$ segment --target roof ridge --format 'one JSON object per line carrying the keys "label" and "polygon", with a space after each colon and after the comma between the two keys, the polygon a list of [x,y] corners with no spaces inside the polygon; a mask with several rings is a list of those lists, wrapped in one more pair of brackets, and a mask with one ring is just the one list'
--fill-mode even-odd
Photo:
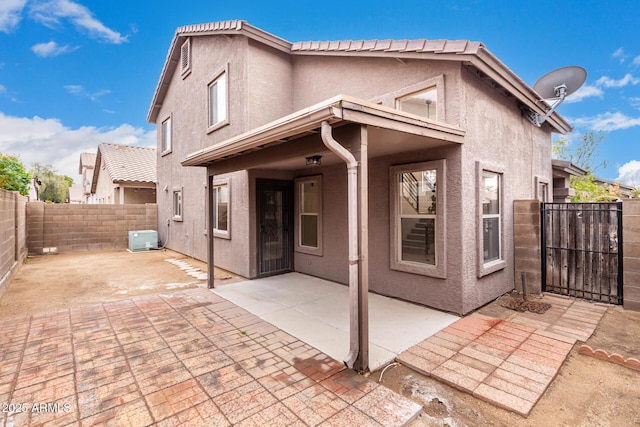
{"label": "roof ridge", "polygon": [[444,39],[429,39],[425,38],[413,39],[388,39],[366,39],[344,40],[312,40],[293,42],[291,48],[291,52],[308,52],[315,51],[319,52],[338,51],[348,52],[367,51],[372,52],[376,51],[397,52],[440,53],[448,53],[471,54],[475,53],[485,45],[481,42],[461,39],[454,40]]}

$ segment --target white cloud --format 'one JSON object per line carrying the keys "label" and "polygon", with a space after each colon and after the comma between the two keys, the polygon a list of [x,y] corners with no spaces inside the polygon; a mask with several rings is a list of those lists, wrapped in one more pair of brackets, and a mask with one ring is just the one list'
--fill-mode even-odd
{"label": "white cloud", "polygon": [[85,126],[74,129],[67,127],[59,119],[46,119],[38,117],[31,118],[8,116],[0,112],[0,145],[2,153],[7,154],[18,155],[20,159],[27,168],[31,168],[32,163],[51,164],[60,173],[78,180],[78,166],[80,152],[96,152],[100,142],[148,147],[156,147],[156,132],[134,127],[128,124],[123,124],[117,127],[103,127]]}
{"label": "white cloud", "polygon": [[599,114],[592,117],[583,117],[574,119],[570,122],[577,127],[584,127],[594,131],[612,131],[621,129],[625,129],[637,126],[640,126],[640,117],[637,118],[629,117],[624,114],[618,112],[614,113],[606,112],[608,113]]}
{"label": "white cloud", "polygon": [[629,185],[637,187],[640,187],[640,161],[635,160],[631,160],[620,167],[618,170],[619,175],[616,181]]}
{"label": "white cloud", "polygon": [[21,14],[27,0],[2,0],[0,3],[0,31],[2,32],[9,33],[17,26],[21,19]]}
{"label": "white cloud", "polygon": [[601,98],[603,95],[603,91],[599,87],[595,86],[584,85],[579,89],[575,92],[567,97],[565,101],[567,103],[573,103],[580,102],[584,99],[590,97],[597,97]]}
{"label": "white cloud", "polygon": [[629,100],[630,105],[635,108],[640,109],[640,97],[630,97]]}
{"label": "white cloud", "polygon": [[0,85],[0,94],[2,94],[6,93],[6,87],[1,84]]}
{"label": "white cloud", "polygon": [[637,56],[632,60],[632,64],[635,65],[640,65],[640,55],[638,56]]}
{"label": "white cloud", "polygon": [[37,44],[31,47],[31,50],[37,55],[43,57],[48,57],[57,56],[61,54],[71,52],[78,48],[72,48],[68,45],[60,46],[54,41],[49,41],[51,42]]}
{"label": "white cloud", "polygon": [[90,36],[96,39],[109,43],[120,44],[128,41],[127,37],[105,26],[102,22],[95,18],[92,12],[86,7],[71,0],[45,0],[43,1],[34,1],[30,6],[30,16],[35,20],[48,27],[53,28],[60,26],[60,19],[67,19],[75,25],[83,30],[87,31]]}
{"label": "white cloud", "polygon": [[111,93],[111,91],[105,89],[95,92],[91,93],[86,91],[82,85],[67,85],[63,87],[71,94],[76,96],[88,98],[92,101],[98,101],[99,98],[107,94]]}
{"label": "white cloud", "polygon": [[626,74],[622,79],[616,80],[610,78],[606,76],[602,77],[596,81],[596,84],[609,88],[609,87],[613,87],[618,88],[626,86],[630,84],[632,85],[636,85],[640,82],[640,78],[635,78],[630,74]]}
{"label": "white cloud", "polygon": [[629,56],[624,54],[624,51],[622,47],[621,47],[617,49],[612,55],[613,58],[619,60],[620,63],[623,63],[626,59]]}

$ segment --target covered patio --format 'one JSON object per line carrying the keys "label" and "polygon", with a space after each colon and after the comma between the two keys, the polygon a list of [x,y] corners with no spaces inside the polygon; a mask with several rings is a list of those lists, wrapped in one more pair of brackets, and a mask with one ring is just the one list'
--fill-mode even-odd
{"label": "covered patio", "polygon": [[[281,275],[217,286],[215,293],[337,360],[343,360],[349,349],[349,290],[346,286],[299,273],[290,273]],[[422,306],[375,294],[369,293],[369,367],[372,372],[394,360],[397,355],[431,336],[459,319],[459,317]]]}
{"label": "covered patio", "polygon": [[[375,284],[377,293],[436,307],[445,311],[460,312],[461,286],[443,286],[443,279],[459,284],[458,272],[446,275],[448,261],[445,250],[438,251],[429,275],[415,274],[414,268],[394,269],[389,267],[389,256],[395,257],[398,236],[389,236],[389,211],[394,205],[388,200],[390,166],[416,161],[416,155],[434,161],[428,164],[444,176],[445,158],[450,162],[448,170],[453,182],[460,182],[460,147],[466,133],[460,128],[347,96],[340,95],[191,154],[182,161],[183,166],[207,166],[210,189],[223,185],[245,188],[230,197],[248,208],[247,229],[242,229],[243,240],[235,240],[227,234],[224,241],[209,238],[207,264],[216,266],[217,246],[225,247],[225,257],[248,260],[250,278],[255,279],[295,271],[349,285],[328,285],[345,293],[320,303],[343,308],[346,316],[327,316],[320,329],[312,334],[319,340],[340,342],[345,334],[349,337],[348,351],[327,352],[357,371],[363,372],[393,358],[393,354],[407,347],[375,342],[378,331],[390,337],[395,333],[385,333],[383,324],[369,325],[370,319],[393,317],[383,311],[369,315],[369,305],[373,308],[377,297],[369,297],[370,276]],[[301,186],[307,181],[326,190],[316,190],[324,207],[318,208],[312,246],[302,243],[302,219],[299,211]],[[438,217],[434,239],[440,242],[458,242],[455,238],[447,238],[446,226],[458,229],[457,220],[444,221],[446,179],[438,181],[437,206],[442,215]],[[286,308],[300,314],[300,307],[288,305],[279,300],[281,289],[272,289],[273,295],[267,293],[264,307],[278,308],[271,315],[276,321]],[[259,285],[247,283],[242,298],[231,299],[234,303],[260,305]],[[216,196],[210,190],[208,201],[208,224],[215,223]],[[222,181],[224,175],[248,170],[247,182]],[[302,291],[318,300],[314,287]],[[370,357],[369,342],[376,345],[375,354]],[[422,339],[447,325],[446,320]],[[209,288],[217,287],[210,276]],[[301,284],[308,285],[314,280],[301,280]]]}

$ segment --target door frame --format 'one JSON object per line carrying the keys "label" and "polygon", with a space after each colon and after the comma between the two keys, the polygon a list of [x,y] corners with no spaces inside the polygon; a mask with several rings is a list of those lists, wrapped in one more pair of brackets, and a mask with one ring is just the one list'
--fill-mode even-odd
{"label": "door frame", "polygon": [[[257,277],[264,277],[276,275],[294,271],[294,193],[293,195],[294,186],[292,180],[284,180],[256,178],[256,269]],[[283,222],[283,228],[281,232],[283,240],[283,252],[282,256],[284,265],[280,268],[275,270],[263,271],[263,259],[262,222],[264,211],[264,204],[265,191],[274,190],[283,192],[282,208]]]}

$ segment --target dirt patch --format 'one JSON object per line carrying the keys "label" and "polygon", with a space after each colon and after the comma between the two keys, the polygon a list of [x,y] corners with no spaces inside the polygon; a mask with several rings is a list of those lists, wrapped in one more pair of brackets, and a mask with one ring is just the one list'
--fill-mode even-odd
{"label": "dirt patch", "polygon": [[[29,257],[18,273],[6,292],[0,300],[0,318],[5,318],[40,313],[77,306],[94,304],[148,294],[168,292],[197,287],[206,287],[206,281],[190,276],[183,270],[165,260],[170,259],[182,260],[206,273],[207,267],[205,263],[172,251],[164,250],[132,253],[126,250],[85,252]],[[216,280],[237,280],[238,278],[225,271],[216,269]]]}
{"label": "dirt patch", "polygon": [[[409,425],[413,427],[432,426],[552,426],[640,426],[640,372],[608,362],[578,354],[579,342],[574,347],[554,380],[533,409],[527,418],[494,406],[431,378],[417,373],[401,365],[389,367],[383,375],[382,384],[423,405],[423,413]],[[640,358],[640,312],[629,311],[617,306],[610,306],[595,332],[587,342],[593,349],[602,348],[610,353],[616,352],[626,357]],[[483,314],[507,320],[516,315],[514,311],[502,306],[500,299],[478,311]],[[371,379],[378,381],[381,370],[371,374]]]}

